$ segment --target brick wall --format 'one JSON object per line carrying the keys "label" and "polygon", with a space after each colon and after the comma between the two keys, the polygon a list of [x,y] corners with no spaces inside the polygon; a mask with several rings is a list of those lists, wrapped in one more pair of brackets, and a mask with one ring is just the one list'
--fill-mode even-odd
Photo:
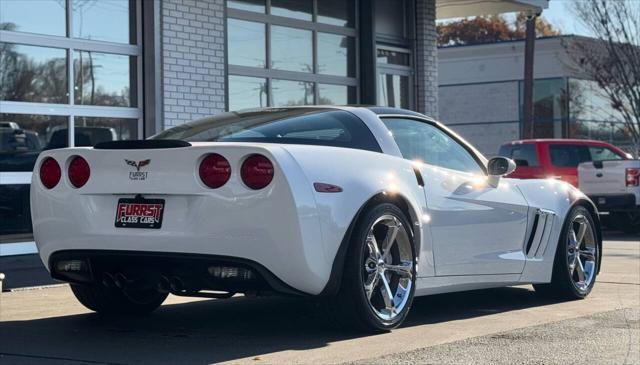
{"label": "brick wall", "polygon": [[215,114],[225,110],[225,69],[224,36],[225,29],[224,16],[224,0],[161,0],[161,38],[163,105],[163,124],[165,128],[181,124],[188,121]]}
{"label": "brick wall", "polygon": [[436,118],[438,117],[438,93],[437,70],[437,44],[436,21],[436,0],[416,0],[416,12],[417,16],[416,23],[416,65],[415,69],[417,86],[416,105],[418,111]]}

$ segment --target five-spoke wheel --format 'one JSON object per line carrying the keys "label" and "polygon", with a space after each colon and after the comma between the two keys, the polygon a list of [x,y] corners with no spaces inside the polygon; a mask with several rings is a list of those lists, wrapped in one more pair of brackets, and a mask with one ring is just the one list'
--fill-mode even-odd
{"label": "five-spoke wheel", "polygon": [[369,303],[376,315],[385,320],[392,319],[400,313],[406,304],[413,285],[413,273],[414,261],[412,243],[405,227],[395,215],[383,215],[376,220],[371,227],[366,237],[366,248],[367,254],[364,260],[364,290]]}
{"label": "five-spoke wheel", "polygon": [[349,327],[367,331],[383,331],[397,327],[405,318],[411,306],[414,293],[416,274],[416,257],[412,227],[405,215],[396,205],[384,203],[365,209],[358,219],[350,238],[349,247],[347,252],[340,291],[330,302],[333,313],[341,323]]}
{"label": "five-spoke wheel", "polygon": [[535,291],[547,297],[562,299],[580,299],[586,297],[592,289],[595,283],[600,255],[599,239],[596,233],[595,224],[591,214],[584,206],[576,206],[568,213],[558,244],[555,256],[551,282],[543,284],[534,284]]}

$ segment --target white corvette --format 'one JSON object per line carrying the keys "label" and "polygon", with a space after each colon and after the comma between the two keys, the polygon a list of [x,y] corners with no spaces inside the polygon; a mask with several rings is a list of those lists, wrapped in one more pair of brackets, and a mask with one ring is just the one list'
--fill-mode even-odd
{"label": "white corvette", "polygon": [[116,141],[85,147],[44,151],[38,158],[31,187],[33,229],[40,256],[54,278],[69,282],[76,296],[87,308],[104,313],[144,313],[156,309],[168,294],[225,298],[237,293],[260,294],[266,292],[325,298],[340,319],[365,330],[385,330],[398,326],[408,314],[414,296],[531,283],[539,293],[565,298],[584,298],[592,290],[601,260],[601,233],[596,209],[590,200],[572,186],[556,180],[517,180],[502,177],[515,169],[513,161],[499,156],[487,161],[479,152],[443,125],[420,114],[399,109],[354,107],[273,108],[226,113],[175,127],[143,141]]}

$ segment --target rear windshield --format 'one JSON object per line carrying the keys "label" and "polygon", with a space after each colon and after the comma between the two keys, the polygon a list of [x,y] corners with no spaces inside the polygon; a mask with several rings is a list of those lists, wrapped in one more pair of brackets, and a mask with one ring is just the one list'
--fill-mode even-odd
{"label": "rear windshield", "polygon": [[275,108],[257,111],[253,110],[226,113],[184,124],[164,131],[150,138],[153,139],[175,139],[193,142],[250,142],[296,144],[319,145],[359,149],[382,152],[373,135],[365,124],[358,118],[349,112],[341,110],[306,108]]}

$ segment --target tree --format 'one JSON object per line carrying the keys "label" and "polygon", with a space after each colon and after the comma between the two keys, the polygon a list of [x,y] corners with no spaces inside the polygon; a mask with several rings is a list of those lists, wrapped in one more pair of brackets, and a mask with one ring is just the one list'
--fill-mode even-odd
{"label": "tree", "polygon": [[634,0],[609,1],[603,0],[592,0],[592,1],[575,3],[572,8],[573,12],[591,32],[595,35],[596,39],[578,37],[574,38],[569,38],[563,42],[571,64],[576,67],[578,71],[588,78],[596,81],[599,88],[609,101],[612,108],[619,112],[619,119],[624,125],[625,132],[630,136],[635,155],[640,156],[640,4]]}
{"label": "tree", "polygon": [[[449,45],[458,45],[473,44],[492,43],[502,41],[525,39],[525,31],[526,13],[519,13],[513,23],[509,23],[502,15],[480,16],[472,18],[467,18],[437,26],[438,36],[438,45],[442,46]],[[554,36],[560,32],[542,18],[537,20],[536,25],[536,29],[537,37]]]}

